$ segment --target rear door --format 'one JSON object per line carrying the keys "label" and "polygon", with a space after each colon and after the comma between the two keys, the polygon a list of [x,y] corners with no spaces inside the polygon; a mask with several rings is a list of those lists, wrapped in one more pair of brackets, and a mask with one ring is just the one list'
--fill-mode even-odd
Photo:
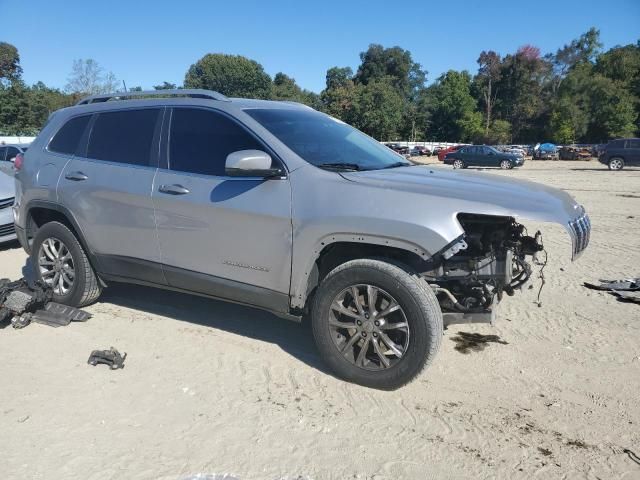
{"label": "rear door", "polygon": [[225,173],[225,161],[228,154],[238,150],[257,149],[271,154],[274,162],[280,161],[248,130],[224,113],[210,109],[175,107],[171,115],[165,168],[160,168],[152,194],[157,216],[158,232],[165,275],[171,286],[278,310],[287,308],[290,282],[292,238],[290,184],[288,179],[275,179],[228,177]]}
{"label": "rear door", "polygon": [[627,146],[626,144],[628,154],[626,155],[629,159],[625,162],[629,165],[640,165],[640,139],[631,139],[627,141]]}
{"label": "rear door", "polygon": [[69,160],[60,178],[58,191],[60,200],[73,214],[90,248],[98,260],[100,272],[116,276],[165,284],[162,273],[151,194],[158,159],[160,131],[164,113],[164,107],[128,109],[95,113],[76,155]]}

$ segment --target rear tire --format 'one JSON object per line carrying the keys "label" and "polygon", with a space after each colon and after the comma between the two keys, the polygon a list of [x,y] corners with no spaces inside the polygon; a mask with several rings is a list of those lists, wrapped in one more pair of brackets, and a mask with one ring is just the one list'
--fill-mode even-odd
{"label": "rear tire", "polygon": [[67,226],[58,222],[49,222],[39,228],[34,238],[31,253],[31,260],[35,270],[36,278],[50,285],[54,289],[53,300],[58,303],[76,307],[82,307],[93,303],[100,296],[102,288],[94,271],[82,247],[72,231]]}
{"label": "rear tire", "polygon": [[359,259],[344,263],[333,270],[323,279],[313,299],[311,311],[312,330],[317,347],[323,359],[338,376],[348,381],[372,388],[387,390],[397,389],[414,379],[434,358],[439,348],[443,333],[443,319],[438,300],[426,282],[408,268],[373,259]]}
{"label": "rear tire", "polygon": [[622,170],[624,167],[624,161],[622,158],[618,157],[614,157],[609,160],[608,165],[609,170],[616,171]]}

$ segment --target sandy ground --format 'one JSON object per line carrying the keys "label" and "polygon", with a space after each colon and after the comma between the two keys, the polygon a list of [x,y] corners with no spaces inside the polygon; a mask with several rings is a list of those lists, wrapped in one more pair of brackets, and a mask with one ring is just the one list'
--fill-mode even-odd
{"label": "sandy ground", "polygon": [[[137,287],[119,286],[108,289],[98,303],[88,308],[94,316],[89,322],[56,329],[35,324],[22,330],[0,329],[0,479],[180,479],[224,473],[239,479],[285,479],[566,478],[640,479],[640,467],[623,450],[640,451],[640,305],[621,303],[608,294],[585,289],[582,281],[640,274],[640,170],[611,173],[595,162],[529,162],[520,170],[490,173],[531,179],[566,189],[588,208],[593,224],[592,244],[578,262],[571,264],[569,238],[560,227],[542,225],[550,259],[541,309],[534,302],[537,289],[526,290],[502,303],[497,326],[454,326],[447,331],[436,362],[409,386],[394,392],[376,391],[338,381],[325,370],[314,348],[307,328],[256,310],[195,297]],[[128,354],[124,371],[86,365],[90,350],[113,346]],[[0,277],[18,278],[27,257],[14,245],[0,250]]]}

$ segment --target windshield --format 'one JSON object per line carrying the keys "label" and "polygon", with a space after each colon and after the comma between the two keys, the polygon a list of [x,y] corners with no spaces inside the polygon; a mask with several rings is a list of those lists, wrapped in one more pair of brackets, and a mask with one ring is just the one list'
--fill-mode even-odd
{"label": "windshield", "polygon": [[326,168],[336,168],[341,166],[355,170],[372,170],[412,164],[385,146],[343,122],[329,116],[313,110],[275,109],[248,109],[244,111],[253,118],[304,160],[316,166]]}

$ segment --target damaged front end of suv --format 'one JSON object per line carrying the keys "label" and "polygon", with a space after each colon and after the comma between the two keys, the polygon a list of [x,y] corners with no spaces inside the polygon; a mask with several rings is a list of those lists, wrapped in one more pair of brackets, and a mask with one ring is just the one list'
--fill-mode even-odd
{"label": "damaged front end of suv", "polygon": [[[429,283],[439,299],[445,325],[460,323],[494,323],[497,305],[505,295],[512,296],[530,280],[535,267],[539,268],[541,282],[538,294],[538,304],[544,281],[543,269],[547,262],[547,255],[540,230],[531,236],[526,228],[513,217],[460,213],[457,218],[465,233],[458,238],[432,259],[429,264],[430,270],[422,273],[423,278]],[[590,232],[590,219],[584,211],[576,219],[566,224],[572,239],[572,259],[576,259],[588,245]]]}

